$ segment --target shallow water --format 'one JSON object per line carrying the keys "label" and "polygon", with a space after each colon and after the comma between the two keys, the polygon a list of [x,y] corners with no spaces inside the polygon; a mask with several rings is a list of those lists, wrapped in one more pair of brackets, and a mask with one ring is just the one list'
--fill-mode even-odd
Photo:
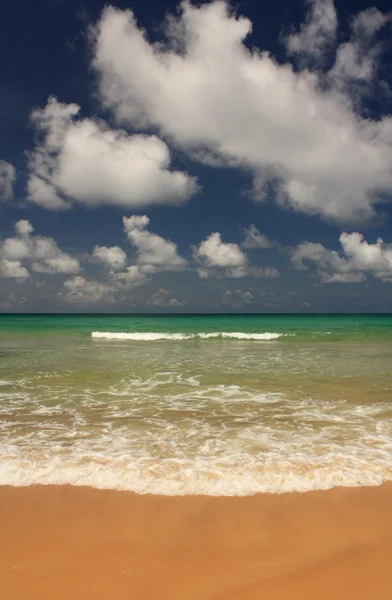
{"label": "shallow water", "polygon": [[371,316],[95,316],[5,316],[0,316],[0,484],[22,485],[34,483],[64,483],[165,494],[247,495],[262,491],[279,492],[328,488],[337,485],[376,485],[392,478],[392,316]]}

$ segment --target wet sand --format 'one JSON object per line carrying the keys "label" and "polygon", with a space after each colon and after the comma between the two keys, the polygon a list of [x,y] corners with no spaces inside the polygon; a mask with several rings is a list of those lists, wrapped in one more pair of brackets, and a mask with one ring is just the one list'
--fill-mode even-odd
{"label": "wet sand", "polygon": [[64,486],[38,486],[23,488],[0,487],[0,596],[2,600],[115,600],[127,598],[134,600],[334,600],[368,599],[379,600],[392,598],[392,483],[378,488],[338,488],[328,491],[301,494],[265,495],[237,498],[139,496],[128,492],[116,492]]}

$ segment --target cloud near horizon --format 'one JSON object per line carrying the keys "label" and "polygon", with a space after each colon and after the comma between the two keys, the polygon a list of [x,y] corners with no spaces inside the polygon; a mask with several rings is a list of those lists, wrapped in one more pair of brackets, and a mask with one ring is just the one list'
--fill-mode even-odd
{"label": "cloud near horizon", "polygon": [[[214,232],[193,249],[193,258],[202,265],[197,271],[201,279],[206,279],[214,277],[219,278],[272,277],[280,277],[279,270],[270,267],[262,268],[249,265],[249,260],[247,254],[235,243],[223,243],[220,232]],[[252,237],[252,242],[257,241],[260,245],[261,236],[260,232],[253,226],[245,230],[245,244],[249,239],[249,233]],[[257,247],[267,247],[258,245]]]}
{"label": "cloud near horizon", "polygon": [[111,285],[95,281],[89,281],[81,276],[75,276],[68,279],[63,283],[62,289],[58,294],[60,301],[73,304],[90,305],[98,303],[110,304],[116,301],[117,290]]}
{"label": "cloud near horizon", "polygon": [[34,272],[49,275],[78,273],[81,268],[78,260],[60,249],[53,238],[36,235],[33,234],[33,228],[29,221],[25,220],[20,220],[14,224],[16,235],[6,239],[0,243],[0,277],[23,279],[30,277],[30,272],[23,262]]}
{"label": "cloud near horizon", "polygon": [[[176,243],[148,230],[150,219],[145,215],[133,215],[123,218],[123,229],[127,239],[133,249],[132,256],[119,246],[96,245],[90,255],[85,255],[79,259],[60,249],[54,239],[34,234],[32,225],[26,219],[15,222],[15,235],[0,242],[0,277],[27,282],[34,274],[33,284],[42,285],[38,276],[59,275],[66,276],[58,289],[57,295],[58,301],[78,305],[109,304],[134,301],[129,291],[151,283],[154,277],[163,272],[179,273],[186,271],[192,276],[201,279],[242,279],[277,278],[281,274],[275,267],[252,265],[247,255],[239,244],[223,241],[220,232],[213,232],[197,245],[190,248],[189,260],[181,256]],[[292,265],[296,270],[309,271],[323,284],[362,283],[369,274],[386,283],[392,283],[392,244],[386,243],[380,238],[373,244],[367,242],[359,232],[343,232],[339,239],[341,251],[331,250],[319,243],[305,242],[288,249]],[[188,302],[185,298],[179,300],[176,293],[168,288],[160,287],[144,301],[149,305],[157,307],[184,308]],[[222,297],[222,303],[237,306],[250,304],[256,296],[249,290],[242,292],[226,289]],[[272,245],[264,246],[265,241],[255,226],[243,229],[249,247],[263,252]],[[94,279],[88,273],[93,265],[97,273]]]}
{"label": "cloud near horizon", "polygon": [[125,267],[127,259],[126,253],[118,246],[110,247],[96,245],[93,250],[92,256],[97,262],[103,265],[110,270],[117,271],[121,270]]}
{"label": "cloud near horizon", "polygon": [[392,283],[392,244],[386,244],[380,237],[375,244],[369,244],[360,233],[354,232],[350,234],[343,232],[340,236],[339,241],[342,249],[341,253],[325,248],[322,244],[305,242],[297,246],[292,253],[291,260],[296,269],[307,270],[310,263],[316,266],[316,272],[322,283],[358,283],[366,280],[366,275],[370,274],[383,281]]}
{"label": "cloud near horizon", "polygon": [[[121,296],[136,288],[151,283],[153,277],[163,272],[179,273],[185,270],[196,273],[201,279],[216,278],[272,278],[279,277],[279,272],[271,267],[259,267],[250,265],[247,257],[238,244],[222,242],[220,233],[216,232],[211,234],[196,247],[191,248],[193,260],[187,260],[179,254],[177,244],[147,229],[151,220],[145,215],[133,215],[128,217],[123,217],[123,228],[128,240],[135,251],[135,256],[130,261],[126,252],[118,246],[110,247],[96,245],[91,254],[92,260],[103,267],[106,272],[105,281],[89,280],[82,276],[75,276],[67,279],[58,295],[62,301],[79,304],[112,303],[120,300]],[[159,307],[178,308],[186,306],[187,301],[175,298],[172,291],[160,287],[147,301],[149,305]],[[254,231],[250,228],[244,232]]]}

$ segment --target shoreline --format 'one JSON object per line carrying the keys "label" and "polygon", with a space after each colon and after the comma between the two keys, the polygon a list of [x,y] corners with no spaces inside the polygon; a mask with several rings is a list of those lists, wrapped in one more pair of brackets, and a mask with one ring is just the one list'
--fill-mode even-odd
{"label": "shoreline", "polygon": [[180,496],[157,496],[82,487],[62,486],[0,487],[0,575],[2,600],[89,600],[130,598],[134,600],[302,600],[342,600],[391,599],[392,592],[392,482],[377,487],[337,488],[325,491],[279,494],[260,494],[242,497]]}

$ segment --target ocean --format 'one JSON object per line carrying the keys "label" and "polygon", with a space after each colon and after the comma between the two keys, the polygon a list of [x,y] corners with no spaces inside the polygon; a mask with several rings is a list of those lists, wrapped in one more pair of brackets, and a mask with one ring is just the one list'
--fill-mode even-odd
{"label": "ocean", "polygon": [[167,495],[201,494],[230,496],[326,489],[336,486],[378,485],[392,478],[392,315],[0,315],[0,484],[19,486],[35,484],[71,484]]}

